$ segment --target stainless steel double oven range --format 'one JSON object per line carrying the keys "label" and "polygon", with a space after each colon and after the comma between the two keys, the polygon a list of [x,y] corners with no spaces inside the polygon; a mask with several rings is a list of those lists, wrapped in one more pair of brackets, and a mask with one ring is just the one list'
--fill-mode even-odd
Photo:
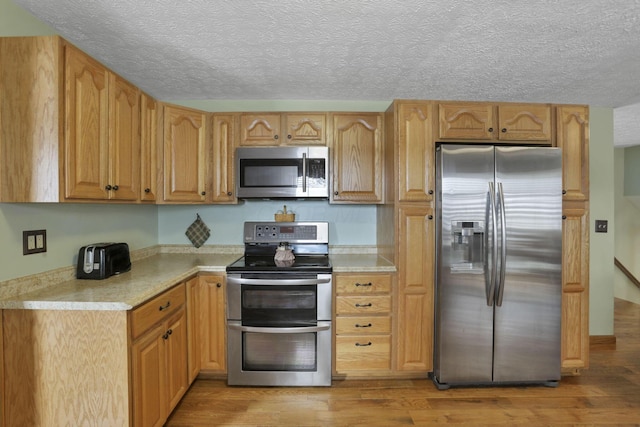
{"label": "stainless steel double oven range", "polygon": [[[328,222],[245,222],[244,227],[245,255],[227,267],[227,339],[228,385],[285,386],[330,386],[332,370],[332,268],[328,254]],[[275,252],[282,243],[293,249],[295,257],[294,263],[274,261]]]}

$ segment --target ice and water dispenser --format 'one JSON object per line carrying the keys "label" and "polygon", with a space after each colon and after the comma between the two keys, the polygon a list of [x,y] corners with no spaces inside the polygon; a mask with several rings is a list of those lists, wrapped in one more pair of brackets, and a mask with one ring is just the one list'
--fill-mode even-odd
{"label": "ice and water dispenser", "polygon": [[451,273],[475,273],[479,274],[484,273],[485,247],[486,242],[485,235],[485,225],[484,221],[452,221],[451,228],[452,237],[451,258]]}

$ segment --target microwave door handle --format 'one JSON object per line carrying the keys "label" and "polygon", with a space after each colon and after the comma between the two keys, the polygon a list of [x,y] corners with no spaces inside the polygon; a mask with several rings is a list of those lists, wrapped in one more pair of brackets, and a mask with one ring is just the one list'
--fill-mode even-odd
{"label": "microwave door handle", "polygon": [[228,329],[239,330],[243,332],[265,333],[270,334],[299,333],[303,333],[318,332],[325,331],[330,329],[330,325],[321,326],[305,327],[259,327],[245,326],[233,324],[229,324]]}
{"label": "microwave door handle", "polygon": [[275,285],[279,286],[296,285],[315,285],[328,283],[332,280],[330,278],[314,279],[253,279],[232,277],[228,276],[227,279],[227,284],[264,285]]}
{"label": "microwave door handle", "polygon": [[303,177],[302,184],[302,192],[305,193],[307,192],[307,157],[306,152],[302,154],[303,165],[303,169],[302,173]]}

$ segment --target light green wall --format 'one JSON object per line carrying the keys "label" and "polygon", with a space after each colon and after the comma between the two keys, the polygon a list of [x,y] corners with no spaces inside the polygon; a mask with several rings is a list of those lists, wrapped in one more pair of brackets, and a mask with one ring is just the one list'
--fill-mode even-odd
{"label": "light green wall", "polygon": [[0,36],[48,35],[55,34],[55,31],[48,26],[20,7],[10,0],[0,0]]}
{"label": "light green wall", "polygon": [[[632,197],[626,196],[626,189],[627,177],[633,176],[633,173],[628,174],[630,168],[634,172],[639,169],[640,159],[636,159],[636,163],[630,163],[629,158],[635,158],[639,147],[615,148],[615,257],[636,277],[640,277],[640,198],[636,196]],[[633,285],[620,270],[615,268],[615,288],[614,293],[615,297],[620,298],[640,304],[640,289]],[[634,157],[628,154],[633,151]]]}
{"label": "light green wall", "polygon": [[[614,253],[615,240],[614,183],[613,110],[609,108],[590,107],[590,145],[589,149],[590,209],[589,229],[590,233],[590,322],[590,335],[613,335]],[[595,233],[595,219],[608,220],[609,228],[609,233]]]}
{"label": "light green wall", "polygon": [[633,196],[637,197],[640,196],[640,145],[638,146],[628,147],[623,149],[623,162],[624,179],[622,184],[623,186],[625,196]]}

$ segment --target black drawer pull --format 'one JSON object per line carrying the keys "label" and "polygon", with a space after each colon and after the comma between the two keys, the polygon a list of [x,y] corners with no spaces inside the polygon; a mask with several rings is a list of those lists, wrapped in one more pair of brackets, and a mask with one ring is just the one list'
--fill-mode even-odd
{"label": "black drawer pull", "polygon": [[371,325],[373,324],[369,323],[365,325],[357,324],[355,324],[355,327],[358,328],[369,328],[373,326]]}
{"label": "black drawer pull", "polygon": [[372,285],[372,283],[370,282],[368,283],[355,283],[355,286],[358,287],[362,286],[363,287],[371,287]]}
{"label": "black drawer pull", "polygon": [[357,303],[356,302],[355,307],[371,307],[372,305],[372,303],[363,304]]}
{"label": "black drawer pull", "polygon": [[159,311],[162,311],[170,307],[171,304],[169,300],[164,306],[160,306],[159,309]]}
{"label": "black drawer pull", "polygon": [[357,342],[356,341],[355,346],[363,347],[367,346],[371,346],[372,344],[372,342],[369,342],[365,344],[362,344]]}

